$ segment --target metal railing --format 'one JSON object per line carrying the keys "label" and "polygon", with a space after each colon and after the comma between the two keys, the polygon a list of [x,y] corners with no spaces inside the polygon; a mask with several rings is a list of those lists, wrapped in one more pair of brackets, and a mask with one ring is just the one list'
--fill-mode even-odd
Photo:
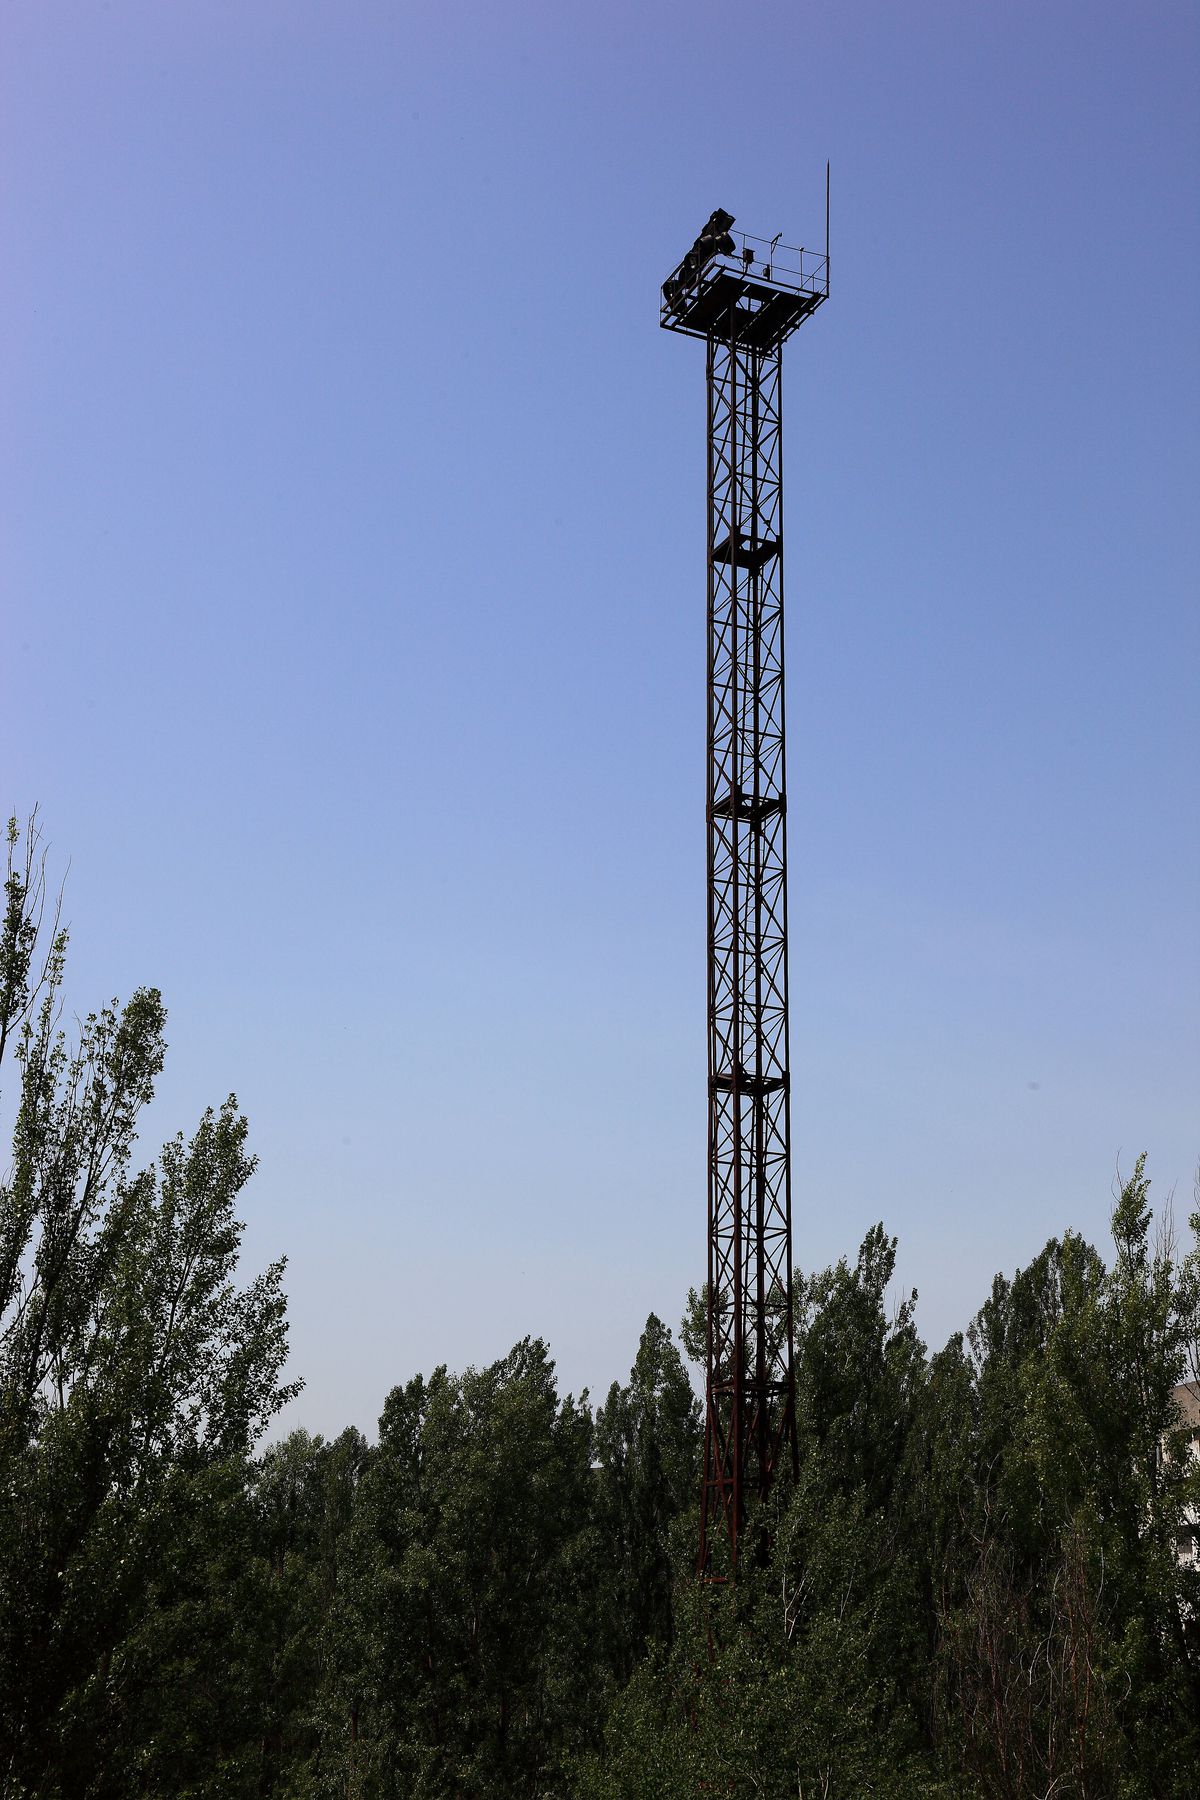
{"label": "metal railing", "polygon": [[783,243],[779,235],[770,240],[732,230],[737,248],[733,255],[714,259],[704,274],[717,266],[759,281],[765,281],[801,292],[829,295],[829,259],[825,252]]}
{"label": "metal railing", "polygon": [[702,265],[689,267],[692,253],[679,264],[662,288],[661,319],[665,323],[685,312],[696,296],[720,274],[729,274],[759,286],[768,286],[790,292],[827,298],[829,293],[829,258],[827,252],[783,243],[780,234],[770,240],[742,232],[730,231],[736,248],[730,253],[711,256]]}

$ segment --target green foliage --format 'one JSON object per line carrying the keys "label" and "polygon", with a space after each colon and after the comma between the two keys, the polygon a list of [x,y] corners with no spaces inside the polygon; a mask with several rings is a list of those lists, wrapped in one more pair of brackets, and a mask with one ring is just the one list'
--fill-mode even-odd
{"label": "green foliage", "polygon": [[211,1703],[220,1731],[199,1714],[205,1685],[189,1678],[166,1707],[172,1620],[186,1619],[187,1663],[229,1667],[225,1638],[238,1638],[248,1608],[234,1602],[235,1584],[213,1568],[243,1531],[246,1459],[272,1413],[296,1390],[279,1383],[286,1347],[281,1262],[241,1289],[235,1279],[241,1232],[233,1207],[253,1168],[235,1100],[205,1114],[190,1142],[175,1139],[152,1168],[133,1169],[136,1126],[163,1062],[165,1013],[158,992],[147,989],[86,1017],[73,1044],[59,1027],[67,940],[57,924],[38,966],[45,884],[35,822],[22,842],[10,823],[5,922],[0,957],[0,1046],[15,1054],[18,1078],[12,1164],[0,1187],[0,1759],[5,1794],[90,1795],[186,1791],[178,1777],[158,1774],[179,1761],[170,1744],[188,1732],[218,1758],[235,1709]]}
{"label": "green foliage", "polygon": [[[608,1719],[605,1752],[584,1762],[578,1791],[587,1797],[725,1795],[1108,1797],[1192,1795],[1200,1759],[1200,1579],[1176,1554],[1200,1508],[1200,1474],[1172,1395],[1197,1360],[1197,1248],[1176,1265],[1168,1240],[1152,1245],[1148,1185],[1140,1160],[1113,1213],[1114,1266],[1073,1235],[1052,1243],[1010,1282],[998,1278],[968,1337],[927,1358],[915,1332],[912,1295],[887,1313],[896,1245],[875,1227],[851,1265],[795,1278],[800,1479],[749,1528],[766,1550],[732,1588],[704,1590],[679,1566],[673,1639],[641,1662]],[[701,1345],[702,1302],[693,1294],[684,1338]]]}
{"label": "green foliage", "polygon": [[481,1792],[541,1793],[565,1754],[588,1728],[592,1710],[589,1630],[598,1559],[590,1506],[592,1425],[586,1405],[558,1397],[552,1363],[541,1341],[526,1339],[492,1366],[453,1377],[443,1368],[392,1391],[381,1417],[379,1443],[362,1481],[345,1547],[331,1674],[333,1710],[342,1720],[327,1791],[331,1793],[431,1796]]}
{"label": "green foliage", "polygon": [[746,1557],[736,1586],[700,1588],[686,1563],[678,1572],[674,1642],[643,1662],[610,1718],[605,1755],[585,1764],[580,1792],[590,1795],[684,1796],[707,1791],[750,1795],[930,1793],[933,1763],[907,1690],[926,1661],[915,1555],[899,1477],[924,1378],[923,1352],[913,1327],[911,1298],[889,1320],[883,1300],[894,1269],[895,1245],[878,1227],[866,1239],[855,1263],[794,1280],[800,1470],[794,1489],[778,1489],[743,1541],[767,1546],[761,1559]]}
{"label": "green foliage", "polygon": [[939,1685],[942,1735],[986,1794],[1189,1795],[1200,1756],[1200,1584],[1176,1553],[1188,1520],[1200,1505],[1200,1464],[1189,1458],[1172,1393],[1196,1362],[1195,1250],[1177,1270],[1168,1240],[1152,1244],[1148,1184],[1140,1158],[1112,1214],[1116,1257],[1111,1269],[1072,1233],[1053,1242],[1010,1283],[998,1279],[971,1332],[978,1418],[974,1464],[959,1493],[970,1536],[958,1561],[943,1568]]}
{"label": "green foliage", "polygon": [[605,1659],[609,1672],[621,1682],[628,1678],[652,1641],[669,1641],[672,1629],[673,1533],[676,1522],[693,1514],[699,1491],[701,1436],[699,1404],[668,1328],[652,1313],[644,1329],[627,1387],[614,1383],[595,1420],[595,1454],[598,1462],[595,1497],[598,1531],[604,1546],[604,1568],[607,1604],[604,1608]]}

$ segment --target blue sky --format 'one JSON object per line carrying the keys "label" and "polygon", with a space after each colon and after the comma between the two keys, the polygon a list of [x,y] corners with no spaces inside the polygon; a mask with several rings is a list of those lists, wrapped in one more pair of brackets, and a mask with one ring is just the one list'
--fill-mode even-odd
{"label": "blue sky", "polygon": [[168,999],[172,1052],[151,1126],[161,1137],[236,1089],[262,1160],[247,1201],[249,1258],[288,1253],[295,1368],[309,1383],[289,1422],[371,1428],[388,1387],[420,1368],[490,1359],[527,1331],[548,1336],[567,1386],[600,1389],[627,1369],[649,1309],[673,1322],[704,1265],[703,350],[657,331],[657,286],[715,205],[753,232],[820,241],[825,158],[833,162],[832,300],[788,349],[786,453],[796,1259],[809,1268],[849,1252],[882,1216],[933,1343],[967,1321],[991,1282],[1068,1225],[1103,1240],[1116,1168],[1148,1149],[1155,1196],[1187,1214],[1200,1141],[1197,765],[1197,11],[1189,4],[550,5],[9,1],[0,24],[2,798],[20,812],[37,800],[69,882],[75,1006],[152,981]]}

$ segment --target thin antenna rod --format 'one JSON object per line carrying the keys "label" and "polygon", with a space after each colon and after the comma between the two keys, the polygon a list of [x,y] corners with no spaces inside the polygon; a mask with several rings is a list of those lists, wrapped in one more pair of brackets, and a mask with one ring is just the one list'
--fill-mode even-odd
{"label": "thin antenna rod", "polygon": [[827,289],[828,285],[829,232],[830,210],[830,163],[827,159],[826,178],[826,230],[825,235],[826,277]]}

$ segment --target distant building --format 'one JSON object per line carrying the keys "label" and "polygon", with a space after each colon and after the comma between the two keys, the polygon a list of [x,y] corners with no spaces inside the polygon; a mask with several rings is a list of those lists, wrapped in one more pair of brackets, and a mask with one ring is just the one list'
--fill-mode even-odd
{"label": "distant building", "polygon": [[[1187,1454],[1190,1462],[1200,1462],[1200,1382],[1188,1381],[1174,1388],[1172,1396],[1178,1410],[1182,1427],[1188,1432]],[[1190,1567],[1200,1566],[1200,1515],[1194,1507],[1190,1512],[1176,1539],[1176,1549],[1180,1563]]]}

